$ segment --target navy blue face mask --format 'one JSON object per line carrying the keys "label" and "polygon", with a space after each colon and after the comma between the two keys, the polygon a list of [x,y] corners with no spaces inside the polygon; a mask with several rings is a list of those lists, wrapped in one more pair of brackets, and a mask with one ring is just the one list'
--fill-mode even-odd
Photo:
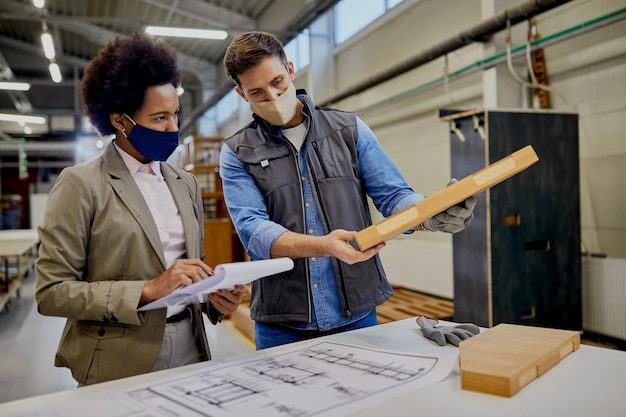
{"label": "navy blue face mask", "polygon": [[179,131],[171,132],[166,132],[153,130],[140,125],[133,121],[128,115],[124,114],[135,126],[129,135],[125,135],[133,147],[144,157],[154,161],[166,161],[175,150],[179,143]]}

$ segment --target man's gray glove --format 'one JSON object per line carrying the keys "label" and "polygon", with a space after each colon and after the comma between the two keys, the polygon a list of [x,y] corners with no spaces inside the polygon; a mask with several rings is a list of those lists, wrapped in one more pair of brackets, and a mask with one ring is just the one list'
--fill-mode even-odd
{"label": "man's gray glove", "polygon": [[[461,231],[469,225],[474,216],[473,211],[477,202],[476,198],[472,196],[460,203],[451,207],[444,211],[437,214],[423,223],[422,225],[422,229],[433,231],[437,231],[449,233],[456,233]],[[447,186],[458,182],[458,179],[452,178]]]}
{"label": "man's gray glove", "polygon": [[437,326],[439,320],[425,316],[418,316],[416,321],[422,330],[423,336],[436,342],[441,346],[445,346],[446,342],[458,347],[460,342],[469,338],[474,335],[478,334],[480,331],[479,327],[475,324],[469,323],[460,324],[452,326]]}

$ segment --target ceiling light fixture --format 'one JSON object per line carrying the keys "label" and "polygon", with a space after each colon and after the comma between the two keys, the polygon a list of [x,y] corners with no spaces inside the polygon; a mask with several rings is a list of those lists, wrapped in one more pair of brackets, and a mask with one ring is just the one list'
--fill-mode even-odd
{"label": "ceiling light fixture", "polygon": [[46,118],[41,116],[33,116],[21,115],[5,113],[0,113],[0,121],[7,121],[37,124],[43,124],[46,122]]}
{"label": "ceiling light fixture", "polygon": [[49,59],[53,59],[54,58],[56,54],[55,53],[54,43],[53,42],[52,37],[49,32],[46,32],[42,33],[41,38],[43,48],[45,56]]}
{"label": "ceiling light fixture", "polygon": [[0,81],[0,90],[22,91],[28,91],[30,88],[30,84],[21,82],[12,82]]}
{"label": "ceiling light fixture", "polygon": [[59,83],[62,81],[62,77],[59,66],[55,63],[53,62],[49,64],[49,71],[52,79],[54,83]]}
{"label": "ceiling light fixture", "polygon": [[190,38],[204,39],[223,40],[227,38],[228,32],[221,30],[211,30],[187,28],[181,28],[157,26],[147,26],[145,29],[146,33],[159,36],[181,37]]}
{"label": "ceiling light fixture", "polygon": [[33,2],[34,6],[40,9],[44,7],[45,7],[45,0],[33,0]]}

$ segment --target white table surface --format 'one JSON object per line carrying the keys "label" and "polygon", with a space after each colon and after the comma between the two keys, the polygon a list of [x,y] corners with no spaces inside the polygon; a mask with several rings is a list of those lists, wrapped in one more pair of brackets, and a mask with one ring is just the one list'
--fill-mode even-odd
{"label": "white table surface", "polygon": [[[626,417],[626,352],[591,346],[581,345],[579,349],[565,357],[553,368],[521,389],[517,394],[510,398],[462,390],[458,365],[444,381],[380,404],[352,415],[361,417],[430,416],[484,417],[489,416],[509,417],[514,416],[615,416]],[[364,329],[330,336],[326,340],[404,352],[427,354],[445,353],[458,356],[458,349],[450,345],[441,347],[423,337],[413,318]],[[151,374],[142,375],[61,392],[0,404],[0,416],[31,411],[62,403],[80,396],[110,390],[121,390],[154,380],[161,376],[171,376],[211,364],[201,363]],[[271,348],[279,352],[283,347]]]}
{"label": "white table surface", "polygon": [[10,230],[0,230],[0,257],[5,257],[20,256],[24,254],[39,243],[39,238],[36,230],[32,229],[14,229]]}
{"label": "white table surface", "polygon": [[39,239],[38,234],[36,229],[7,229],[3,230],[0,230],[0,240],[34,240],[38,241]]}

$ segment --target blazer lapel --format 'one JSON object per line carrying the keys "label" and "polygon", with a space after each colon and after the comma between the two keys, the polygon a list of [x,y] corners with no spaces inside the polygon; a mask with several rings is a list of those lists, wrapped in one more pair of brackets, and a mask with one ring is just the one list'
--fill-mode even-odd
{"label": "blazer lapel", "polygon": [[165,259],[157,227],[142,194],[119,154],[111,141],[105,151],[103,157],[108,169],[109,179],[109,183],[119,198],[127,207],[141,227],[148,240],[161,261],[165,269],[166,265]]}
{"label": "blazer lapel", "polygon": [[197,232],[198,226],[198,221],[196,215],[196,211],[193,206],[194,198],[192,191],[184,180],[166,163],[160,163],[163,176],[169,188],[179,212],[182,220],[185,235],[187,258],[197,258],[201,255],[198,253],[199,243],[199,236]]}

